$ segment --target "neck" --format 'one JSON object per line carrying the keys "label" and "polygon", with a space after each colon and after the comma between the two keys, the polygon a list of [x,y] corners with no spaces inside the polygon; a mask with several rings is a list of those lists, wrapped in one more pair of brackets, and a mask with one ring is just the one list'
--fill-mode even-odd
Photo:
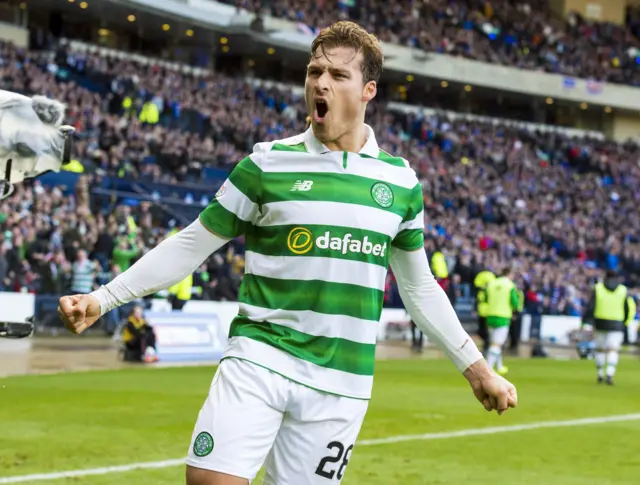
{"label": "neck", "polygon": [[324,143],[327,148],[332,151],[344,151],[358,154],[366,142],[366,131],[364,122],[357,125],[358,126],[351,130],[346,132],[337,139]]}

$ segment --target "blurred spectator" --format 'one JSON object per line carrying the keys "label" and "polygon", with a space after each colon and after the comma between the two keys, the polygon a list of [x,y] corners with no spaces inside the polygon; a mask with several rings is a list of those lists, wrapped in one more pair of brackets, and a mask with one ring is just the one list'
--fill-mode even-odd
{"label": "blurred spectator", "polygon": [[96,262],[89,260],[86,251],[80,248],[76,255],[76,260],[72,266],[72,274],[71,293],[89,293],[95,289],[94,281],[99,267]]}
{"label": "blurred spectator", "polygon": [[143,361],[149,364],[158,360],[156,353],[156,338],[154,330],[146,321],[143,316],[143,308],[140,306],[134,306],[129,315],[123,331],[122,339],[125,345],[125,360],[130,361]]}

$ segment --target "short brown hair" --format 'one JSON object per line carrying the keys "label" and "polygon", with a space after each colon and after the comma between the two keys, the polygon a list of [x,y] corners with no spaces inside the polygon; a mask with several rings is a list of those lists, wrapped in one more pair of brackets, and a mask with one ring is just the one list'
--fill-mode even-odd
{"label": "short brown hair", "polygon": [[325,55],[325,49],[329,49],[337,47],[342,47],[353,48],[357,53],[362,52],[363,56],[363,60],[361,68],[365,85],[369,81],[378,82],[382,72],[384,59],[380,43],[376,36],[368,32],[357,24],[349,21],[339,21],[322,30],[314,40],[311,47],[311,57],[315,57],[318,47]]}

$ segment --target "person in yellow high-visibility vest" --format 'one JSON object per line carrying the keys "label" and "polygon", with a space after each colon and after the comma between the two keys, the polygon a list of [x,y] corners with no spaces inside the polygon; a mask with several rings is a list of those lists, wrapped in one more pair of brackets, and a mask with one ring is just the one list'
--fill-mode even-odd
{"label": "person in yellow high-visibility vest", "polygon": [[606,365],[606,383],[612,385],[619,358],[618,353],[624,338],[625,324],[629,319],[630,312],[627,287],[620,283],[619,279],[614,271],[609,270],[602,282],[596,283],[583,316],[583,326],[588,322],[593,326],[596,347],[595,352],[595,360],[598,377],[597,382],[602,383],[605,379],[605,363]]}
{"label": "person in yellow high-visibility vest", "polygon": [[431,268],[434,275],[436,279],[440,280],[448,278],[449,272],[445,257],[442,251],[436,250],[433,254],[431,258]]}
{"label": "person in yellow high-visibility vest", "polygon": [[500,276],[488,284],[485,290],[486,301],[487,305],[486,314],[487,325],[489,330],[490,340],[490,344],[487,358],[487,362],[491,368],[495,367],[498,374],[503,375],[508,372],[508,368],[503,365],[502,356],[502,349],[507,339],[514,311],[518,309],[519,305],[519,296],[516,286],[512,280],[511,270],[507,268],[501,271]]}
{"label": "person in yellow high-visibility vest", "polygon": [[122,103],[123,115],[124,117],[128,117],[132,112],[133,106],[133,101],[131,97],[127,96],[123,99]]}
{"label": "person in yellow high-visibility vest", "polygon": [[169,295],[170,293],[169,299],[172,305],[172,310],[181,310],[187,302],[192,298],[193,275],[189,274],[186,278],[172,286],[168,289]]}
{"label": "person in yellow high-visibility vest", "polygon": [[158,108],[155,104],[150,101],[148,101],[143,104],[143,106],[139,116],[139,120],[143,123],[152,124],[158,124],[160,114]]}
{"label": "person in yellow high-visibility vest", "polygon": [[488,284],[496,279],[495,274],[486,269],[479,272],[474,279],[474,286],[476,289],[476,308],[478,319],[478,334],[483,341],[483,352],[486,356],[489,346],[489,334],[486,319],[487,306],[485,292],[486,287]]}

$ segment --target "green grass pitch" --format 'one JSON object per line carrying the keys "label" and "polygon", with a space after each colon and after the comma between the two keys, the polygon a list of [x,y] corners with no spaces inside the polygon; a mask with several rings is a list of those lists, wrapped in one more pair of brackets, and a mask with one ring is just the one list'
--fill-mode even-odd
{"label": "green grass pitch", "polygon": [[[144,369],[0,378],[0,479],[20,475],[66,471],[185,457],[196,416],[209,388],[215,367]],[[504,484],[511,485],[628,485],[640,483],[640,420],[582,426],[525,430],[506,433],[355,447],[342,483],[348,485],[432,485],[449,484],[472,485]],[[445,360],[382,361],[377,363],[374,393],[359,439],[365,440],[385,437],[635,413],[640,413],[640,359],[621,358],[615,387],[596,385],[593,361],[507,360],[511,371],[509,378],[518,386],[520,405],[501,417],[486,412],[474,398],[464,378]],[[134,485],[145,484],[164,485],[184,483],[184,467],[176,467],[32,482],[38,484]]]}

